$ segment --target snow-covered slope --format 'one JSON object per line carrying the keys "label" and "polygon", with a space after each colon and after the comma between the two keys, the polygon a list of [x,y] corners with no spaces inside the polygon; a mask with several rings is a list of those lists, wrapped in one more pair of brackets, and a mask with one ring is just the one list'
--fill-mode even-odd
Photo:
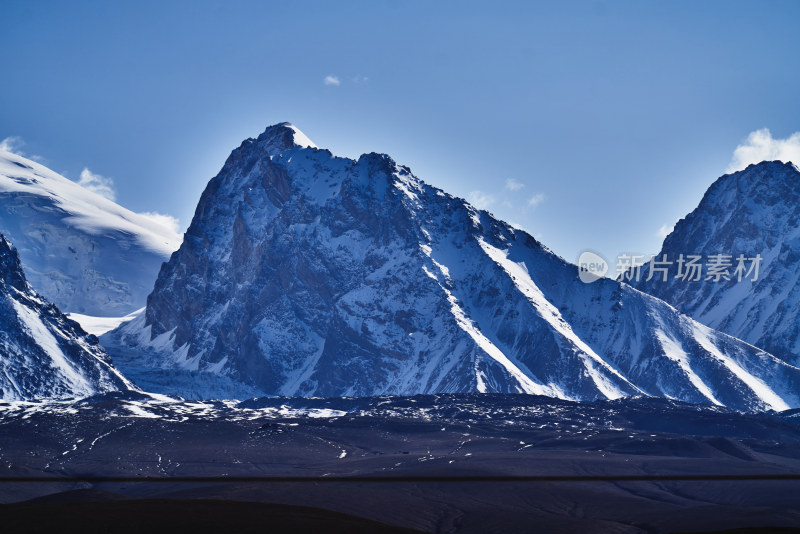
{"label": "snow-covered slope", "polygon": [[36,293],[26,281],[17,253],[4,236],[0,235],[0,346],[0,396],[5,400],[32,400],[46,398],[77,398],[105,392],[134,390],[134,386],[114,369],[109,358],[94,336],[87,335],[78,324],[64,316],[55,306]]}
{"label": "snow-covered slope", "polygon": [[[720,254],[730,256],[729,280],[706,280],[708,272],[704,272],[701,281],[686,281],[676,278],[678,265],[671,265],[666,283],[660,273],[648,281],[643,279],[636,287],[668,302],[700,322],[753,344],[795,365],[800,364],[800,244],[800,171],[794,164],[775,161],[748,166],[745,170],[720,177],[709,189],[696,209],[676,225],[672,233],[666,238],[658,258],[667,255],[667,261],[676,261],[681,254],[701,255],[704,263],[710,256]],[[762,259],[756,281],[754,272],[748,273],[758,254]],[[736,271],[740,254],[746,259],[741,282]]]}
{"label": "snow-covered slope", "polygon": [[[364,395],[448,392],[520,392],[583,400],[646,394],[743,409],[782,408],[799,405],[800,370],[742,342],[709,329],[680,314],[666,303],[610,279],[588,284],[579,281],[576,267],[561,259],[528,235],[425,183],[384,154],[366,154],[355,162],[316,148],[290,124],[280,124],[241,144],[204,192],[182,246],[162,269],[143,315],[102,338],[111,353],[140,354],[120,368],[163,368],[166,374],[180,370],[233,380],[271,395]],[[185,390],[159,383],[160,391],[187,395]]]}
{"label": "snow-covered slope", "polygon": [[85,331],[96,336],[100,336],[118,327],[122,324],[128,322],[137,318],[144,308],[122,317],[101,317],[91,316],[75,313],[68,314],[69,318],[79,323]]}
{"label": "snow-covered slope", "polygon": [[35,162],[8,152],[0,151],[0,229],[16,246],[29,279],[34,287],[63,310],[94,316],[123,316],[142,307],[157,275],[160,266],[180,244],[180,236],[149,218],[132,212],[101,196],[90,191]]}

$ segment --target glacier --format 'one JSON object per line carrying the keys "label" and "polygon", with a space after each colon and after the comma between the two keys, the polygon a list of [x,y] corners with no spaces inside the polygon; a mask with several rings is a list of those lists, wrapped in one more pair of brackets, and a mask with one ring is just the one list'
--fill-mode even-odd
{"label": "glacier", "polygon": [[13,153],[0,150],[0,229],[17,248],[28,278],[34,287],[63,311],[91,317],[122,317],[143,307],[161,265],[180,244],[180,235],[144,215],[135,213],[73,182],[38,163]]}

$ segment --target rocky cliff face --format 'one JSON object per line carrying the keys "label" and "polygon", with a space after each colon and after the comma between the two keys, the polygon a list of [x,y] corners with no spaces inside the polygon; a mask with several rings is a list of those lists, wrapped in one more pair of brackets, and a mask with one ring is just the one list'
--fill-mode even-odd
{"label": "rocky cliff face", "polygon": [[[182,246],[162,269],[143,315],[103,338],[111,350],[139,354],[137,365],[168,373],[176,370],[220,376],[267,394],[335,396],[448,392],[520,392],[583,400],[646,394],[744,409],[781,408],[798,405],[800,371],[753,347],[694,322],[661,301],[610,279],[582,284],[576,269],[528,235],[425,183],[386,155],[368,154],[351,161],[317,148],[293,126],[281,123],[237,148],[204,192]],[[176,386],[172,390],[161,381],[161,392],[186,393]]]}
{"label": "rocky cliff face", "polygon": [[[704,265],[712,255],[728,256],[730,265],[724,277],[708,279],[708,269],[697,282],[678,278],[678,264],[670,265],[666,283],[661,272],[649,281],[643,280],[635,286],[662,299],[704,324],[744,340],[769,352],[794,365],[800,364],[800,243],[800,171],[794,164],[775,161],[751,165],[745,170],[720,177],[709,189],[697,208],[678,223],[672,233],[667,237],[657,258],[675,262],[681,254],[702,256]],[[741,279],[736,271],[740,255],[744,259]],[[749,270],[758,262],[758,272]],[[759,262],[750,260],[758,257],[763,259]]]}
{"label": "rocky cliff face", "polygon": [[87,335],[78,324],[70,320],[29,286],[21,267],[17,252],[5,238],[0,234],[0,322],[4,326],[0,332],[0,395],[3,400],[24,400],[77,398],[105,392],[135,390],[134,386],[114,369],[109,358],[94,336]]}

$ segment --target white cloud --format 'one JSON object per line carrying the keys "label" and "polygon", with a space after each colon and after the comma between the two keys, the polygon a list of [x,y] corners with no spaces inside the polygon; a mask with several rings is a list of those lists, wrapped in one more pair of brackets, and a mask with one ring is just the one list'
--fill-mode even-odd
{"label": "white cloud", "polygon": [[474,190],[469,193],[467,198],[470,204],[474,206],[479,209],[485,210],[489,208],[495,202],[495,198],[491,195],[487,194],[482,191],[478,190]]}
{"label": "white cloud", "polygon": [[541,193],[537,193],[532,196],[528,201],[527,205],[534,208],[540,205],[545,199],[545,195]]}
{"label": "white cloud", "polygon": [[3,139],[0,143],[0,150],[1,150],[22,156],[24,154],[19,150],[25,143],[21,138],[17,136],[11,136]]}
{"label": "white cloud", "polygon": [[323,80],[323,84],[326,85],[338,86],[341,84],[340,80],[338,76],[331,75],[327,75]]}
{"label": "white cloud", "polygon": [[162,214],[155,212],[142,212],[138,214],[143,216],[158,224],[167,228],[177,234],[181,234],[180,224],[179,219],[167,214]]}
{"label": "white cloud", "polygon": [[744,143],[739,145],[734,151],[732,159],[726,172],[733,172],[745,169],[748,165],[766,161],[779,160],[785,162],[791,162],[800,166],[800,132],[796,132],[784,140],[773,138],[769,129],[764,128],[750,133]]}
{"label": "white cloud", "polygon": [[369,82],[369,78],[365,76],[359,75],[357,75],[352,78],[353,83],[357,84]]}
{"label": "white cloud", "polygon": [[0,150],[4,151],[44,164],[45,160],[42,156],[36,155],[28,155],[20,149],[26,144],[22,138],[18,136],[11,136],[3,139],[0,143]]}
{"label": "white cloud", "polygon": [[520,190],[524,188],[524,184],[520,182],[513,179],[507,179],[505,183],[505,189],[509,190],[510,191],[516,191]]}
{"label": "white cloud", "polygon": [[664,224],[658,229],[657,234],[661,239],[665,239],[673,230],[675,225],[670,225]]}
{"label": "white cloud", "polygon": [[116,193],[114,187],[113,179],[104,177],[98,174],[92,173],[88,168],[84,168],[80,175],[80,178],[78,184],[89,190],[106,198],[112,201],[116,200]]}

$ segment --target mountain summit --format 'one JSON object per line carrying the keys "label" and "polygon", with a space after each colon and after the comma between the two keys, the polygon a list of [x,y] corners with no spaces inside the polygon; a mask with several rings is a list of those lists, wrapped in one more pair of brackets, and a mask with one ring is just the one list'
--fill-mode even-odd
{"label": "mountain summit", "polygon": [[215,393],[183,389],[163,377],[182,371],[205,377],[218,376],[269,395],[335,396],[453,392],[520,392],[581,400],[653,395],[744,409],[785,408],[799,405],[800,371],[749,345],[696,323],[662,301],[607,278],[588,285],[578,279],[578,270],[525,233],[424,182],[386,155],[371,153],[352,161],[314,147],[295,127],[285,123],[271,127],[233,151],[218,175],[207,185],[181,247],[162,268],[143,315],[102,338],[111,353],[138,354],[119,366],[146,389],[199,397]]}
{"label": "mountain summit", "polygon": [[318,148],[310,139],[291,123],[283,122],[268,128],[256,140],[262,150],[272,153],[281,152],[295,147],[308,148]]}
{"label": "mountain summit", "polygon": [[[708,279],[708,272],[695,281],[678,278],[678,264],[671,264],[666,282],[661,275],[633,284],[640,289],[661,298],[702,323],[758,346],[794,365],[800,365],[800,238],[800,169],[791,163],[765,161],[740,171],[720,177],[708,190],[696,209],[679,222],[665,240],[656,260],[666,255],[666,261],[675,261],[682,255],[700,255],[704,261],[716,255],[723,255],[728,263],[724,276]],[[741,278],[736,272],[739,256],[747,259]],[[752,258],[761,258],[754,267]]]}

